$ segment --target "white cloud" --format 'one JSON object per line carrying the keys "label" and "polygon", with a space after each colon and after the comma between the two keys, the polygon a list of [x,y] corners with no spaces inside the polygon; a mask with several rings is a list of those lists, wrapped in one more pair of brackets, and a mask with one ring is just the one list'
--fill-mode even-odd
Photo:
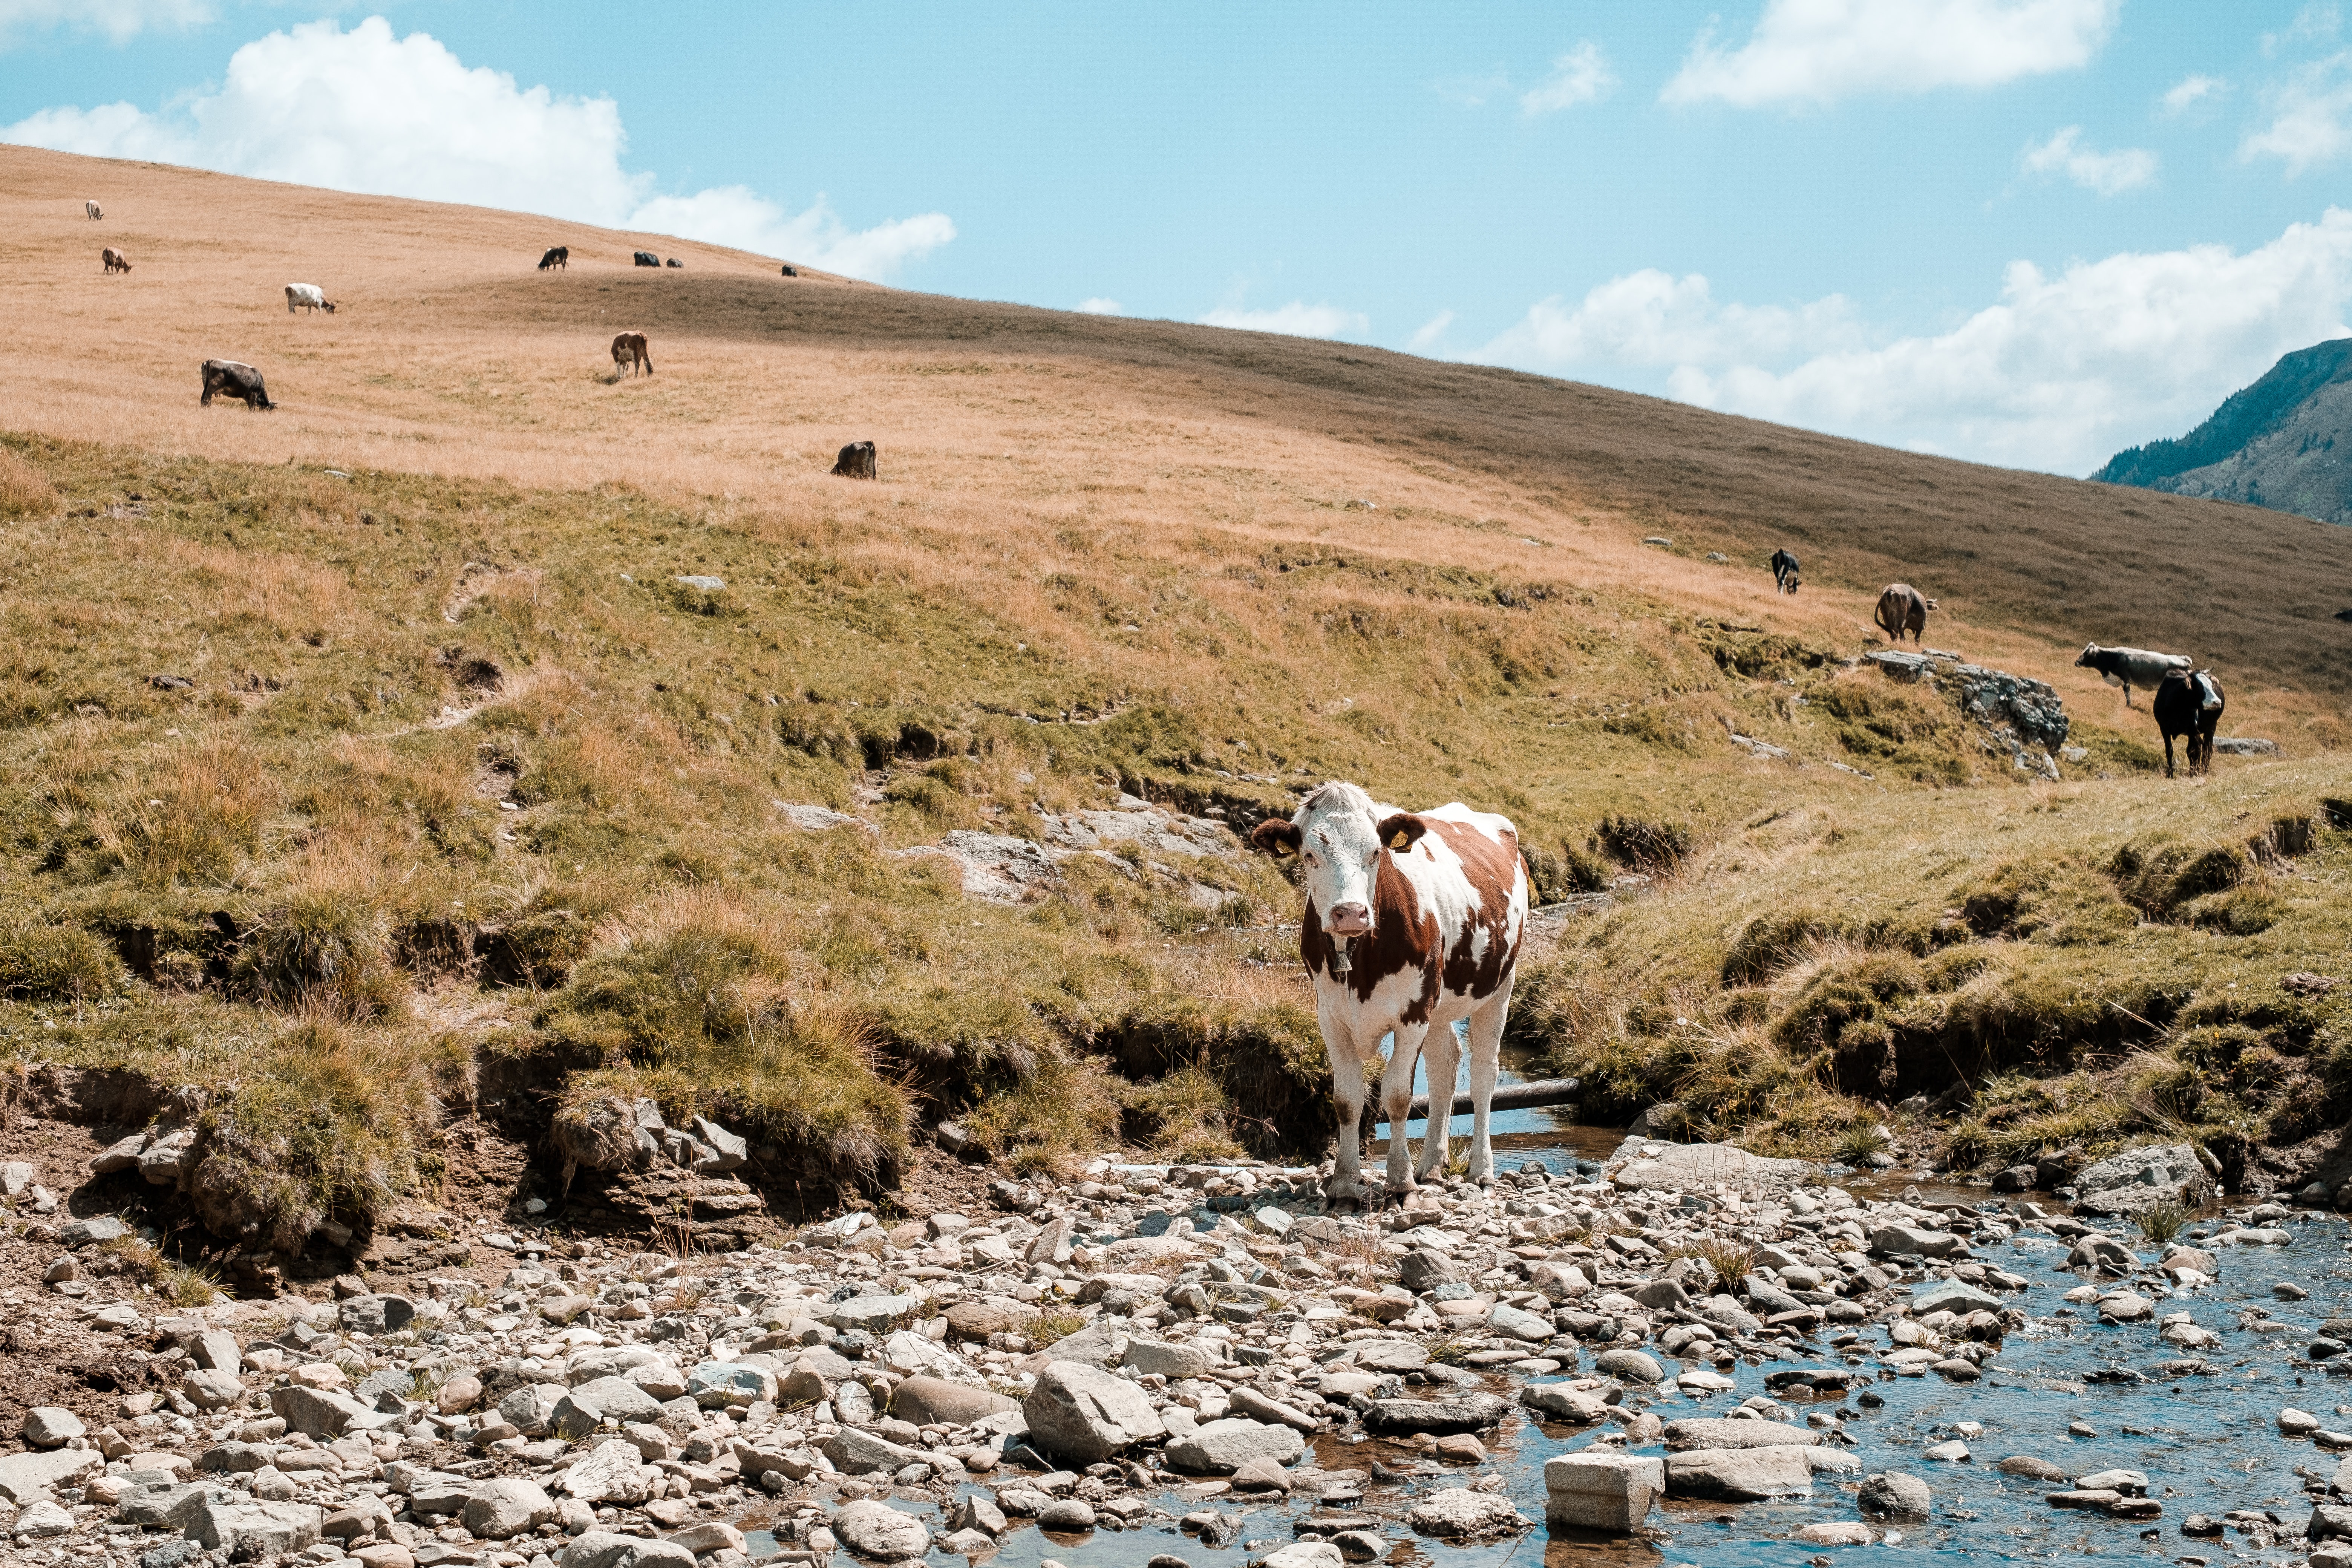
{"label": "white cloud", "polygon": [[1115,316],[1123,314],[1123,308],[1118,300],[1101,297],[1093,297],[1081,301],[1075,309],[1079,313],[1111,315]]}
{"label": "white cloud", "polygon": [[2344,314],[2352,302],[2352,213],[2331,207],[2317,223],[2293,225],[2274,240],[2240,255],[2218,245],[2073,262],[2053,275],[2025,260],[2007,267],[1998,299],[1940,334],[1899,336],[1868,331],[1836,296],[1790,310],[1717,304],[1703,279],[1640,272],[1596,289],[1573,309],[1550,300],[1470,358],[1559,372],[1660,371],[1668,395],[1704,406],[1909,447],[2062,472],[2088,472],[2122,447],[2187,431],[2286,352],[2347,332]]}
{"label": "white cloud", "polygon": [[2168,117],[2179,115],[2200,104],[2208,103],[2227,91],[2228,84],[2224,79],[2192,73],[2166,91],[2161,100],[2161,111]]}
{"label": "white cloud", "polygon": [[1554,59],[1550,76],[1520,97],[1522,111],[1531,117],[1603,100],[1618,86],[1618,80],[1599,47],[1587,39]]}
{"label": "white cloud", "polygon": [[1426,353],[1437,344],[1455,319],[1455,313],[1449,309],[1440,311],[1413,333],[1409,345],[1413,352],[1419,353]]}
{"label": "white cloud", "polygon": [[2080,187],[2109,196],[2153,183],[2159,163],[2157,154],[2146,149],[2126,149],[2103,153],[2083,141],[2081,126],[2067,126],[2040,143],[2029,143],[2021,156],[2021,166],[2029,174],[2062,174]]}
{"label": "white cloud", "polygon": [[1824,106],[1857,95],[1918,93],[1947,87],[1982,88],[2085,65],[2112,31],[2122,0],[1769,0],[1748,43],[1734,50],[1717,47],[1710,22],[1661,95],[1666,103],[1717,101],[1747,108],[1783,105]]}
{"label": "white cloud", "polygon": [[1325,303],[1310,305],[1296,300],[1272,310],[1248,310],[1232,307],[1214,309],[1198,319],[1204,325],[1314,338],[1330,338],[1365,335],[1370,330],[1369,317]]}
{"label": "white cloud", "polygon": [[143,159],[335,189],[472,204],[732,245],[856,276],[876,279],[954,238],[954,226],[943,214],[926,214],[857,232],[844,225],[822,196],[798,216],[741,186],[718,187],[688,195],[657,195],[652,176],[624,168],[626,135],[614,99],[560,97],[488,68],[467,68],[440,42],[421,32],[399,39],[380,16],[343,32],[332,20],[306,23],[237,48],[219,89],[152,115],[128,103],[44,110],[0,132],[2,141],[102,156]]}
{"label": "white cloud", "polygon": [[148,29],[180,30],[211,21],[215,12],[205,0],[0,0],[0,47],[28,34],[63,27],[83,32],[101,32],[118,45]]}
{"label": "white cloud", "polygon": [[2280,158],[2291,178],[2315,165],[2335,161],[2352,147],[2352,51],[2345,51],[2300,66],[2263,94],[2269,122],[2240,142],[2241,161],[2265,156]]}

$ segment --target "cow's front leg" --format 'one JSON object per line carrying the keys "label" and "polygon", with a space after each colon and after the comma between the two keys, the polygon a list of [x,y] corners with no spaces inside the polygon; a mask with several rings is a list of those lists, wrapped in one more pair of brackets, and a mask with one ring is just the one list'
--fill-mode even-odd
{"label": "cow's front leg", "polygon": [[1357,1206],[1362,1202],[1360,1160],[1360,1125],[1365,1100],[1363,1063],[1345,1036],[1336,1041],[1327,1033],[1327,1050],[1333,1070],[1335,1102],[1339,1119],[1338,1140],[1332,1173],[1326,1186],[1327,1204],[1333,1207]]}
{"label": "cow's front leg", "polygon": [[1459,1040],[1451,1023],[1423,1029],[1429,1109],[1417,1169],[1421,1180],[1443,1179],[1448,1159],[1452,1110],[1460,1063]]}
{"label": "cow's front leg", "polygon": [[1421,1047],[1422,1030],[1401,1027],[1393,1032],[1392,1045],[1382,1082],[1382,1102],[1389,1128],[1385,1169],[1388,1191],[1391,1197],[1410,1190],[1414,1186],[1411,1160],[1411,1147],[1406,1129],[1415,1068]]}

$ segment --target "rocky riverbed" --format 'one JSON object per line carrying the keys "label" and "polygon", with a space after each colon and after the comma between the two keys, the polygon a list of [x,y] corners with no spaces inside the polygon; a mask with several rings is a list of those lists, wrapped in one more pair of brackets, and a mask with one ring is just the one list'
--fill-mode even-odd
{"label": "rocky riverbed", "polygon": [[1631,1138],[1609,1161],[1534,1161],[1481,1189],[1425,1186],[1369,1215],[1324,1214],[1312,1171],[1097,1165],[1080,1182],[997,1182],[984,1205],[896,1222],[850,1213],[774,1247],[678,1258],[519,1232],[503,1277],[439,1279],[401,1296],[360,1289],[174,1311],[82,1268],[113,1228],[100,1216],[61,1226],[21,1212],[42,1190],[15,1171],[20,1248],[40,1247],[48,1284],[0,1296],[19,1366],[44,1343],[104,1346],[125,1392],[107,1413],[36,1405],[0,1466],[0,1525],[16,1562],[166,1568],[231,1561],[604,1568],[823,1562],[1318,1568],[1363,1561],[1614,1561],[1765,1564],[1886,1546],[1989,1556],[2108,1555],[2352,1565],[2352,1405],[2344,1223],[2325,1212],[2208,1206],[2164,1247],[2146,1240],[2200,1182],[2193,1151],[2154,1149],[2084,1173],[2066,1194],[1853,1188],[1795,1163]]}

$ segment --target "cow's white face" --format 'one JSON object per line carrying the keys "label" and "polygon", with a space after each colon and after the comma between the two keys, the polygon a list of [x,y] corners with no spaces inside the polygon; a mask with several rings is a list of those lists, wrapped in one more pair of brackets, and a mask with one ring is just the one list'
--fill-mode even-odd
{"label": "cow's white face", "polygon": [[1383,821],[1375,816],[1369,798],[1350,788],[1351,796],[1308,806],[1295,822],[1274,819],[1259,825],[1253,840],[1278,856],[1299,858],[1311,903],[1326,933],[1336,940],[1361,936],[1372,931],[1376,919],[1375,886],[1382,850],[1407,848],[1423,832],[1423,824],[1402,813]]}

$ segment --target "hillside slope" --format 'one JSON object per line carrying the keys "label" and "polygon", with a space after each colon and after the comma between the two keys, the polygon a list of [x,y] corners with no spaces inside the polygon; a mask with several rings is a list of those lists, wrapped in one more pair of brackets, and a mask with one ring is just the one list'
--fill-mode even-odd
{"label": "hillside slope", "polygon": [[[1585,385],[1332,343],[930,297],[817,278],[781,279],[774,263],[713,247],[508,214],[325,192],[14,148],[0,149],[0,203],[21,353],[44,374],[0,387],[0,420],[10,427],[219,457],[409,469],[572,487],[621,479],[666,495],[754,496],[814,505],[834,448],[853,437],[878,440],[892,505],[912,497],[952,526],[995,527],[994,508],[1067,513],[1149,533],[1177,518],[1267,537],[1323,537],[1386,557],[1517,566],[1799,632],[1852,637],[1884,582],[1907,580],[1943,602],[1946,645],[2017,663],[2087,700],[2095,690],[2050,655],[2093,640],[2189,650],[2239,684],[2352,696],[2352,628],[2329,618],[2352,602],[2352,535],[2273,514],[1906,454]],[[261,364],[283,409],[266,420],[195,408],[196,363],[215,354]],[[623,327],[652,333],[656,377],[611,386],[606,343]],[[1781,543],[1805,557],[1808,588],[1799,603],[1774,600],[1761,563]],[[344,307],[334,318],[289,317],[279,290],[286,281],[319,282]],[[647,242],[688,262],[684,271],[634,269],[627,253]],[[550,243],[573,247],[568,273],[530,270]],[[137,270],[102,277],[102,243],[124,247]],[[1378,513],[1330,511],[1351,497],[1374,500]],[[110,216],[87,224],[79,204],[94,194]],[[1652,534],[1676,540],[1671,557],[1637,544]]]}
{"label": "hillside slope", "polygon": [[2157,441],[2119,453],[2092,479],[2098,481],[2269,508],[2334,524],[2352,524],[2352,441],[2338,454],[2337,437],[2352,435],[2352,338],[2327,342],[2287,354],[2257,381],[2225,400],[2214,416],[2181,439]]}

